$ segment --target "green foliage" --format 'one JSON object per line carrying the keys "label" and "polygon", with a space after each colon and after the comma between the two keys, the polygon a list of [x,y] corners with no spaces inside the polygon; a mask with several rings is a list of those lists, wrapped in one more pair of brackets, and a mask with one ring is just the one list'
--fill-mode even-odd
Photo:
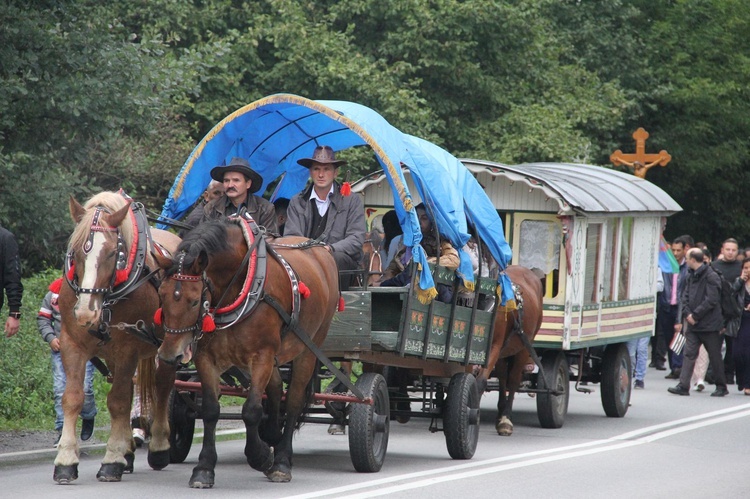
{"label": "green foliage", "polygon": [[[0,339],[0,428],[11,429],[36,429],[49,430],[54,429],[55,418],[49,345],[41,338],[36,325],[36,315],[50,282],[60,276],[59,270],[48,270],[23,280],[24,292],[22,307],[23,314],[19,333],[13,337]],[[97,424],[107,424],[106,396],[109,388],[102,376],[97,373],[95,381],[95,393],[98,409]],[[1,311],[3,317],[7,317],[7,309]]]}

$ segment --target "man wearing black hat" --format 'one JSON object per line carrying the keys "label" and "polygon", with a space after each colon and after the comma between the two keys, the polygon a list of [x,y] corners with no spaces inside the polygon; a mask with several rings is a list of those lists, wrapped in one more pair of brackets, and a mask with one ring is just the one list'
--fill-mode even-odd
{"label": "man wearing black hat", "polygon": [[[331,146],[317,146],[314,151],[312,158],[305,158],[298,160],[299,164],[309,169],[312,184],[301,193],[292,198],[288,207],[284,236],[300,236],[320,240],[333,255],[339,270],[356,270],[362,257],[362,246],[364,242],[365,226],[364,209],[360,197],[342,194],[340,185],[335,181],[339,166],[347,162],[337,159]],[[347,289],[350,277],[346,276],[340,280],[343,290]]]}
{"label": "man wearing black hat", "polygon": [[199,205],[191,215],[189,219],[203,221],[236,215],[250,215],[259,225],[264,227],[270,232],[277,233],[277,227],[274,205],[262,197],[253,194],[262,187],[263,181],[262,177],[250,167],[249,162],[242,158],[234,157],[227,166],[217,166],[211,170],[211,177],[218,182],[222,182],[225,190],[224,194],[204,205]]}

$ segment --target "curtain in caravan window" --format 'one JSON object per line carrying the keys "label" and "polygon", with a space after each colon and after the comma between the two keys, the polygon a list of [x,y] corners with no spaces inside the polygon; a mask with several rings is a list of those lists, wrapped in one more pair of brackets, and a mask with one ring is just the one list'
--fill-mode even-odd
{"label": "curtain in caravan window", "polygon": [[584,303],[593,303],[597,302],[597,284],[599,280],[599,271],[600,264],[599,259],[602,224],[589,224],[587,230],[586,257],[584,292]]}
{"label": "curtain in caravan window", "polygon": [[617,246],[617,220],[609,220],[606,222],[607,234],[607,246],[604,250],[604,256],[603,269],[601,274],[602,290],[602,294],[601,301],[605,302],[614,300],[615,292],[613,284],[615,274],[613,270]]}
{"label": "curtain in caravan window", "polygon": [[619,268],[618,300],[624,300],[628,299],[629,283],[629,269],[631,242],[633,223],[633,217],[627,217],[622,219],[621,232],[621,246]]}
{"label": "curtain in caravan window", "polygon": [[520,227],[519,265],[532,269],[539,269],[546,275],[559,267],[560,251],[562,239],[562,231],[559,223],[551,221],[539,220],[522,220]]}

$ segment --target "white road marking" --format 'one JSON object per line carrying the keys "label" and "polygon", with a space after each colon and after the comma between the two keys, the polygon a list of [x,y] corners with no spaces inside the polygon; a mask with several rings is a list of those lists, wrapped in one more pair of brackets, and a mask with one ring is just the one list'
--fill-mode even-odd
{"label": "white road marking", "polygon": [[[606,439],[568,446],[496,458],[400,475],[292,496],[286,499],[303,499],[320,497],[367,489],[409,480],[409,482],[375,490],[362,492],[358,494],[346,494],[350,498],[364,498],[381,496],[412,489],[428,487],[440,483],[541,464],[587,455],[591,455],[649,443],[681,433],[739,418],[750,416],[750,403],[651,426]],[[493,466],[488,466],[508,461],[519,461]]]}

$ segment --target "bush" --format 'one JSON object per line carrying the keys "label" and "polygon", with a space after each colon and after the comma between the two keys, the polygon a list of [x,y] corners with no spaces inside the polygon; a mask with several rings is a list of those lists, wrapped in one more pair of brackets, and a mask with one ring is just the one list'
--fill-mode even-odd
{"label": "bush", "polygon": [[[36,326],[36,315],[50,282],[60,276],[60,270],[50,269],[23,280],[24,290],[21,325],[19,333],[10,339],[2,337],[0,341],[0,427],[6,429],[53,430],[55,417],[49,347],[41,337]],[[110,386],[102,376],[98,374],[95,377],[95,394],[98,408],[97,425],[108,425],[109,417],[106,408],[106,397]],[[4,308],[0,313],[4,323],[8,311]]]}

